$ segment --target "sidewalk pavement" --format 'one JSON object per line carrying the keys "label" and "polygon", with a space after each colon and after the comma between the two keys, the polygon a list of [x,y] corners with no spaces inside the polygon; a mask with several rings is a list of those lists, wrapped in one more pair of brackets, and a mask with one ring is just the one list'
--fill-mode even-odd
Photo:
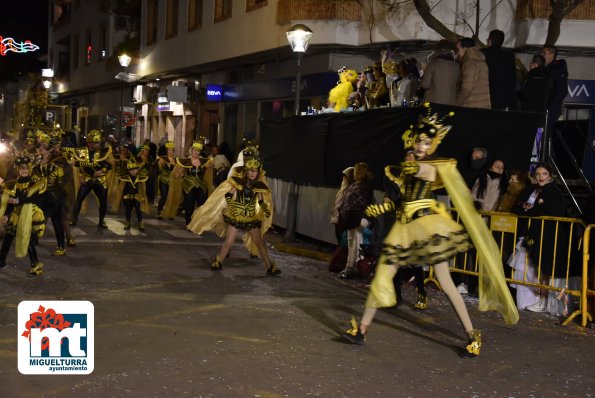
{"label": "sidewalk pavement", "polygon": [[290,242],[285,240],[283,230],[273,228],[265,234],[265,240],[274,246],[278,251],[299,256],[327,262],[329,261],[335,249],[334,245],[325,242],[317,241],[313,239],[301,236],[296,237],[295,241]]}

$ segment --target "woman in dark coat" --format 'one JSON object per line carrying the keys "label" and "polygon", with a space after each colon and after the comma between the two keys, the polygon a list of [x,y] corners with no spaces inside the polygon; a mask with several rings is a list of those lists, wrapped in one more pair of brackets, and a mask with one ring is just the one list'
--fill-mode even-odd
{"label": "woman in dark coat", "polygon": [[372,204],[374,199],[372,185],[373,176],[367,163],[359,163],[354,166],[354,178],[355,182],[346,189],[339,211],[339,226],[348,232],[348,254],[346,266],[344,270],[340,272],[339,277],[344,278],[353,278],[357,273],[356,264],[358,257],[358,251],[360,246],[363,242],[363,236],[362,231],[368,224],[367,220],[363,220],[364,216],[364,211],[368,205]]}
{"label": "woman in dark coat", "polygon": [[[529,226],[521,226],[519,236],[525,237],[523,244],[527,251],[534,274],[541,282],[547,284],[550,277],[566,277],[566,261],[568,250],[568,235],[569,231],[567,223],[559,223],[557,229],[558,238],[556,243],[556,221],[550,221],[532,220]],[[519,195],[518,201],[512,211],[520,216],[535,217],[547,216],[554,217],[566,217],[566,204],[562,193],[553,181],[551,164],[543,163],[538,166],[535,171],[536,184],[528,187]],[[546,301],[545,296],[536,297],[537,301],[534,305],[528,305],[525,309],[536,312],[546,312]]]}

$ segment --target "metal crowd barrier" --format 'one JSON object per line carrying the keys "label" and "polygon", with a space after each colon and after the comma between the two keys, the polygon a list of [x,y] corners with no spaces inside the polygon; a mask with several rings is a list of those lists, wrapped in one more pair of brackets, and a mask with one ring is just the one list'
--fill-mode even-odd
{"label": "metal crowd barrier", "polygon": [[[592,315],[588,311],[588,299],[595,296],[595,281],[589,289],[589,261],[590,257],[589,248],[591,231],[595,224],[586,226],[582,220],[574,218],[550,217],[524,217],[509,213],[489,212],[482,212],[485,221],[493,235],[499,247],[507,282],[512,284],[528,286],[549,292],[557,292],[560,297],[565,294],[572,297],[578,298],[579,308],[570,314],[564,314],[565,319],[561,325],[568,325],[576,316],[581,315],[581,326],[585,327],[588,321],[593,321]],[[524,256],[524,269],[521,277],[515,277],[515,270],[508,265],[508,261],[517,254],[517,244],[521,234],[533,226],[539,230],[541,242],[544,235],[548,235],[547,247],[540,246],[537,264],[533,264],[535,279],[528,277],[529,252]],[[476,277],[479,275],[476,251],[472,249],[468,252],[457,256],[451,260],[450,271]],[[553,258],[551,272],[546,275],[542,270],[542,257],[545,250],[550,251]],[[569,280],[573,275],[581,278],[578,287],[569,288]],[[426,282],[432,282],[439,286],[431,268]],[[454,219],[460,222],[455,210],[451,209]],[[563,270],[555,270],[563,266]]]}

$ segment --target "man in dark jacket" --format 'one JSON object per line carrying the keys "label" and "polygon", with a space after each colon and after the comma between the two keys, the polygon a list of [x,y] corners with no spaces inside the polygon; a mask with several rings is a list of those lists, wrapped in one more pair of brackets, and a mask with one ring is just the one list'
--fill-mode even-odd
{"label": "man in dark jacket", "polygon": [[545,58],[545,69],[553,82],[552,92],[549,98],[547,108],[549,112],[548,117],[547,127],[550,132],[554,126],[562,111],[562,104],[568,92],[568,87],[567,83],[568,73],[567,65],[565,60],[558,60],[557,57],[558,52],[557,47],[550,45],[544,45],[541,51],[541,55]]}
{"label": "man in dark jacket", "polygon": [[540,55],[535,55],[531,62],[529,71],[525,77],[523,86],[519,92],[518,96],[520,103],[520,110],[524,111],[545,112],[547,108],[549,99],[553,86],[553,82],[545,68],[545,58]]}
{"label": "man in dark jacket", "polygon": [[516,110],[516,68],[514,56],[512,52],[501,48],[505,37],[503,32],[499,30],[492,30],[489,35],[487,42],[488,47],[481,50],[485,56],[485,61],[488,65],[490,97],[492,109],[501,109]]}

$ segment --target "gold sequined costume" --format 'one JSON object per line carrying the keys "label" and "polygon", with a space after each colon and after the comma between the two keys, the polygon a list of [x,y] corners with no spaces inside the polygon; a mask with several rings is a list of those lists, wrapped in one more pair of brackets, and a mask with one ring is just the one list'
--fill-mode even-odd
{"label": "gold sequined costume", "polygon": [[[45,178],[38,179],[27,176],[5,183],[0,201],[0,219],[6,215],[8,217],[4,239],[0,251],[0,269],[6,265],[6,259],[12,242],[16,237],[16,246],[15,255],[19,258],[29,254],[31,265],[30,275],[40,275],[42,265],[38,260],[35,247],[38,238],[42,237],[45,230],[45,219],[42,209],[35,204],[39,197],[46,189],[47,183]],[[15,166],[29,165],[29,171],[32,160],[29,156],[19,156],[15,161]]]}

